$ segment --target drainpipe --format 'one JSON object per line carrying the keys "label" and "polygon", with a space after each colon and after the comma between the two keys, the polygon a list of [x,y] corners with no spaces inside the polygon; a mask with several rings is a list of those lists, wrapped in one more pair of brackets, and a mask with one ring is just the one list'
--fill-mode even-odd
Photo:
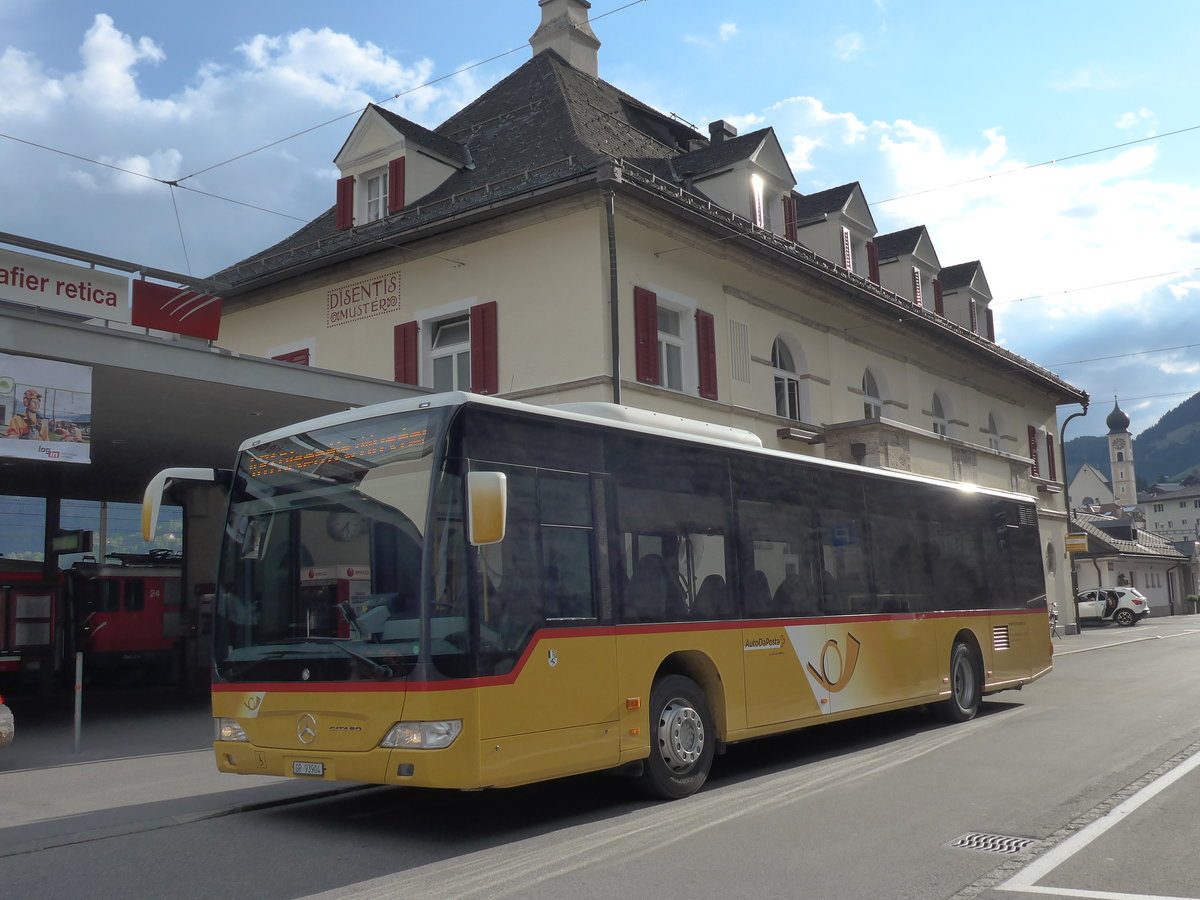
{"label": "drainpipe", "polygon": [[612,378],[612,403],[621,404],[619,289],[615,224],[615,193],[609,190],[605,195],[605,204],[609,257],[610,346]]}
{"label": "drainpipe", "polygon": [[[1065,452],[1066,442],[1065,434],[1067,425],[1074,419],[1086,415],[1089,407],[1089,400],[1085,399],[1081,404],[1081,411],[1068,416],[1060,426],[1059,437],[1059,449],[1062,459],[1061,471],[1064,475],[1064,492],[1069,534],[1073,521],[1073,511],[1069,491],[1070,475]],[[1080,635],[1081,629],[1079,622],[1078,597],[1078,579],[1074,555],[1068,554],[1070,565],[1072,600],[1075,617],[1075,633]],[[1097,575],[1099,580],[1099,571],[1097,566]]]}

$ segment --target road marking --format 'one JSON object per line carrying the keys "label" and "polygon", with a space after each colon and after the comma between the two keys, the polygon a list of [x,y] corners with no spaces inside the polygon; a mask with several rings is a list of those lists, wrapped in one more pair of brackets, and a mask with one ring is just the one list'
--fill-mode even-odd
{"label": "road marking", "polygon": [[1054,656],[1059,657],[1079,653],[1090,652],[1133,643],[1155,640],[1165,640],[1177,637],[1194,635],[1200,633],[1200,629],[1192,629],[1168,635],[1155,634],[1129,638],[1129,639],[1096,646],[1062,651],[1056,650]]}
{"label": "road marking", "polygon": [[1132,813],[1200,765],[1200,752],[1197,752],[1175,768],[1151,782],[1101,817],[1033,861],[1013,877],[1000,885],[995,889],[1013,892],[1087,898],[1095,900],[1200,900],[1200,897],[1174,897],[1116,892],[1093,891],[1043,886],[1036,884],[1051,872],[1121,822]]}
{"label": "road marking", "polygon": [[784,771],[743,784],[637,810],[617,818],[599,831],[583,825],[555,832],[550,841],[543,835],[448,859],[311,895],[303,900],[385,900],[404,895],[408,900],[480,897],[495,898],[522,896],[534,886],[597,864],[644,857],[698,834],[741,818],[790,804],[801,798],[885,772],[1020,714],[1022,707],[952,727],[934,729],[889,742],[877,748],[811,764],[799,764]]}

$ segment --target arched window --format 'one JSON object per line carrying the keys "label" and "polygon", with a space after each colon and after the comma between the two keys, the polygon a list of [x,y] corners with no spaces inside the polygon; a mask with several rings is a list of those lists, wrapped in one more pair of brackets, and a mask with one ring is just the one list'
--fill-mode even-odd
{"label": "arched window", "polygon": [[997,451],[1000,449],[1000,442],[999,431],[995,415],[989,412],[988,418],[987,433],[986,431],[989,449]]}
{"label": "arched window", "polygon": [[932,428],[935,433],[942,436],[948,436],[948,423],[943,402],[939,394],[935,392],[932,399]]}
{"label": "arched window", "polygon": [[802,417],[800,382],[796,376],[796,365],[791,351],[782,338],[777,337],[773,343],[771,359],[774,370],[774,387],[776,412],[779,416],[799,421]]}
{"label": "arched window", "polygon": [[877,381],[871,370],[867,368],[864,372],[862,383],[864,418],[869,419],[880,418],[882,414],[882,398]]}

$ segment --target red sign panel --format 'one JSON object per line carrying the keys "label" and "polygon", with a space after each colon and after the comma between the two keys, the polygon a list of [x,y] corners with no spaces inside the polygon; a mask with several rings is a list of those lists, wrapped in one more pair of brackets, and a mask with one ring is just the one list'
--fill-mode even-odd
{"label": "red sign panel", "polygon": [[222,303],[221,298],[194,292],[181,287],[176,287],[137,280],[132,283],[132,308],[131,323],[136,326],[171,332],[216,341],[219,331]]}

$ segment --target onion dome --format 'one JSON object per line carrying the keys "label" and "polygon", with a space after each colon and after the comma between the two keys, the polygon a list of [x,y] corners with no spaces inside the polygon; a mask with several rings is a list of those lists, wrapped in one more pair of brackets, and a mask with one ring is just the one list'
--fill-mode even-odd
{"label": "onion dome", "polygon": [[1106,423],[1109,429],[1109,434],[1118,434],[1128,432],[1131,419],[1124,411],[1122,411],[1116,401],[1114,401],[1114,407],[1112,411],[1106,419]]}

